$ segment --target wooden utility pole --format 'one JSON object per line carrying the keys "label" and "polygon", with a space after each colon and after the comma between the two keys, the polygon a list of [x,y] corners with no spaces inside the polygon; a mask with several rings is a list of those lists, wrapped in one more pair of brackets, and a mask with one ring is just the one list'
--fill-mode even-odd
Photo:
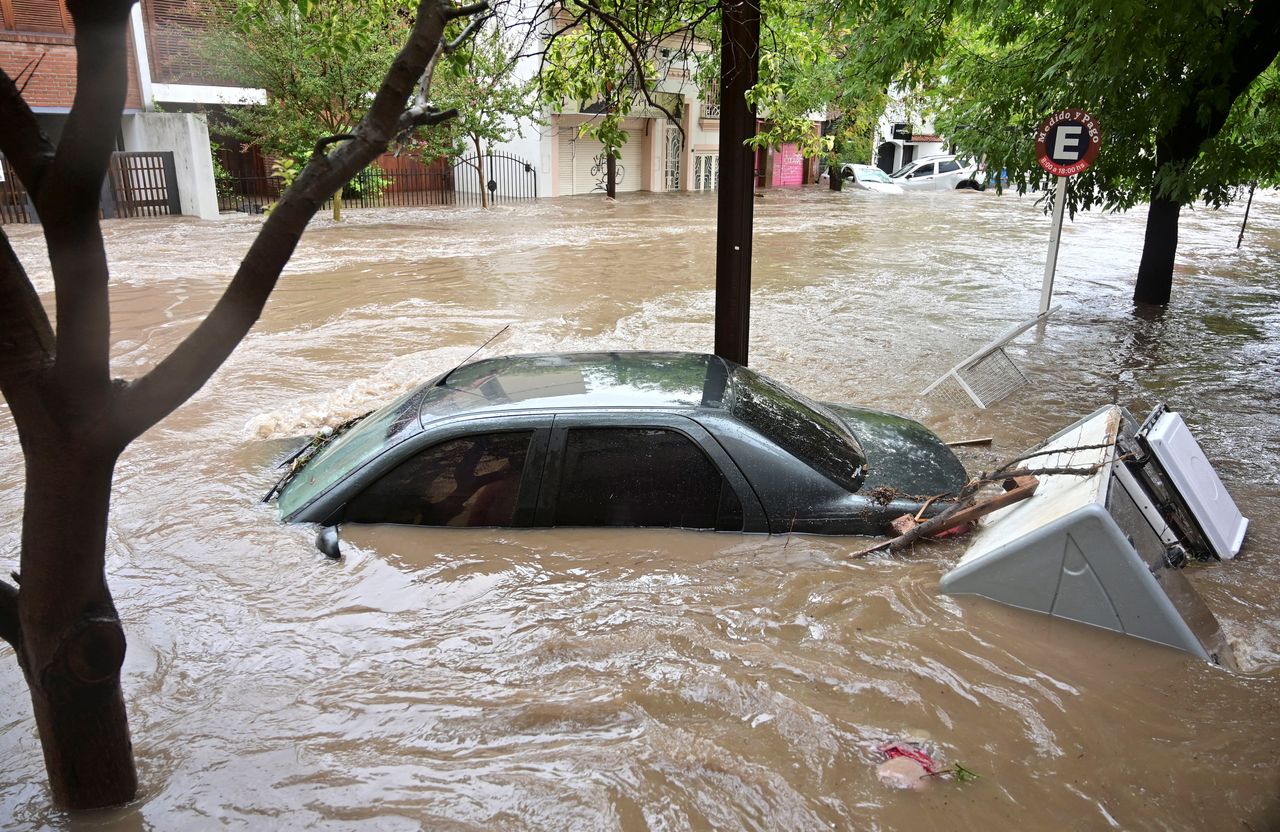
{"label": "wooden utility pole", "polygon": [[727,0],[723,7],[720,101],[721,105],[719,157],[720,178],[718,195],[715,322],[715,353],[745,366],[748,358],[751,269],[751,251],[755,180],[754,151],[744,143],[756,133],[756,116],[746,99],[746,93],[757,81],[761,15],[757,0]]}

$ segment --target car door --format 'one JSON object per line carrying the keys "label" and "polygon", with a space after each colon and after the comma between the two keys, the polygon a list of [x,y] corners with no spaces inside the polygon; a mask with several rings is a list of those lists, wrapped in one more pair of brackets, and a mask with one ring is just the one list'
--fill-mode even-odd
{"label": "car door", "polygon": [[343,522],[475,527],[532,527],[552,423],[552,416],[516,415],[493,418],[462,419],[426,432],[397,450],[394,458],[385,459],[344,488],[343,505],[337,509]]}
{"label": "car door", "polygon": [[678,414],[612,413],[557,414],[551,434],[535,522],[540,526],[657,527],[766,532],[767,523],[758,501],[738,468],[708,432],[692,419]]}
{"label": "car door", "polygon": [[905,185],[910,188],[920,190],[932,190],[935,186],[935,165],[932,161],[921,165],[906,177]]}
{"label": "car door", "polygon": [[936,179],[937,188],[941,190],[954,189],[958,182],[962,179],[964,174],[961,164],[955,160],[946,160],[938,163],[938,171]]}

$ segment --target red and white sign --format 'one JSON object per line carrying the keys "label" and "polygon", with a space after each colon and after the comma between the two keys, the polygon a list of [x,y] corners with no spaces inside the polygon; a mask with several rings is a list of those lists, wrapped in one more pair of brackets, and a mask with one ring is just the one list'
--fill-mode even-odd
{"label": "red and white sign", "polygon": [[1043,121],[1035,133],[1037,157],[1041,167],[1050,174],[1061,177],[1071,176],[1087,170],[1096,158],[1100,148],[1100,129],[1096,120],[1084,110],[1069,109],[1054,113]]}

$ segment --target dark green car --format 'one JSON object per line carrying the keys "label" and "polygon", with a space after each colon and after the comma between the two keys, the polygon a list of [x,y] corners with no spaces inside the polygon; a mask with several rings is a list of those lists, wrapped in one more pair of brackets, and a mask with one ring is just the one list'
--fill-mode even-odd
{"label": "dark green car", "polygon": [[668,527],[766,533],[881,534],[894,516],[919,511],[930,496],[957,492],[967,479],[961,463],[937,436],[915,421],[873,410],[814,402],[757,373],[711,354],[625,352],[509,356],[479,361],[457,369],[418,388],[368,416],[295,465],[278,492],[282,519],[331,526],[348,522],[454,526],[543,527]]}

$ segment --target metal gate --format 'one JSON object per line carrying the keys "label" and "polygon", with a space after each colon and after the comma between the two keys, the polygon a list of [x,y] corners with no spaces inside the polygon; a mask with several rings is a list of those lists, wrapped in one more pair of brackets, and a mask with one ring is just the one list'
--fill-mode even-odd
{"label": "metal gate", "polygon": [[681,171],[683,152],[683,142],[684,136],[680,127],[673,123],[668,123],[666,131],[665,188],[668,192],[679,191],[681,187]]}
{"label": "metal gate", "polygon": [[12,167],[4,156],[0,154],[0,224],[11,223],[29,223],[35,221],[35,213],[27,192],[17,177]]}
{"label": "metal gate", "polygon": [[458,204],[473,205],[484,205],[486,196],[488,205],[537,198],[537,171],[528,161],[509,154],[489,152],[483,155],[473,154],[459,158],[453,165],[453,180]]}
{"label": "metal gate", "polygon": [[[114,152],[111,157],[107,178],[101,191],[101,217],[106,218],[122,217],[127,218],[182,214],[173,151],[143,152]],[[0,223],[28,223],[39,222],[30,198],[7,160],[0,156]]]}
{"label": "metal gate", "polygon": [[170,151],[152,152],[113,152],[109,169],[110,197],[114,205],[107,205],[108,192],[104,190],[103,215],[131,218],[182,214],[177,185],[174,153]]}

